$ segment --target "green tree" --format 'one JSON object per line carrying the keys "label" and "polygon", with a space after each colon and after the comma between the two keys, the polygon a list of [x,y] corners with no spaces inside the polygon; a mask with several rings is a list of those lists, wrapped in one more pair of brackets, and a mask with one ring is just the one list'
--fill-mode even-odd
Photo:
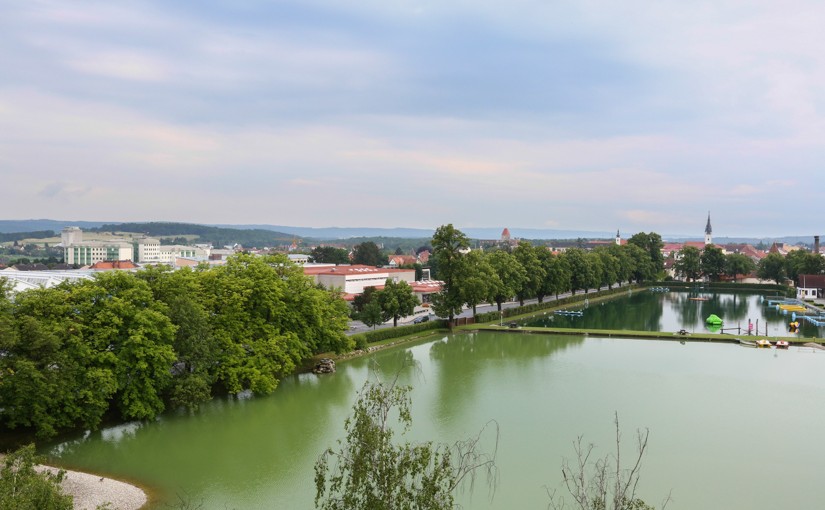
{"label": "green tree", "polygon": [[578,290],[585,290],[590,288],[594,285],[595,278],[591,262],[585,251],[579,248],[570,248],[565,251],[563,255],[570,270],[571,278],[570,284],[573,295]]}
{"label": "green tree", "polygon": [[679,255],[675,263],[675,269],[678,274],[685,278],[690,282],[694,281],[701,276],[702,272],[701,261],[701,253],[699,249],[693,246],[685,246],[678,251]]}
{"label": "green tree", "polygon": [[477,305],[486,302],[492,302],[494,298],[494,292],[498,277],[490,264],[486,255],[479,250],[474,250],[467,254],[466,259],[468,269],[467,271],[468,275],[463,284],[462,289],[465,302],[473,309],[473,315],[476,315]]}
{"label": "green tree", "polygon": [[385,283],[384,289],[378,291],[376,296],[380,305],[384,320],[393,319],[393,327],[397,327],[398,319],[412,314],[418,302],[411,286],[405,281],[400,281],[396,282],[388,277]]}
{"label": "green tree", "polygon": [[822,255],[802,250],[793,250],[785,257],[786,269],[786,275],[790,280],[797,281],[800,274],[818,275],[825,271],[825,260]]}
{"label": "green tree", "polygon": [[596,252],[593,251],[585,253],[591,270],[591,276],[588,285],[585,289],[586,293],[591,288],[598,290],[602,281],[606,279],[604,263],[602,257]]}
{"label": "green tree", "polygon": [[701,265],[703,274],[708,277],[710,281],[719,281],[721,276],[726,273],[725,272],[726,259],[722,249],[712,244],[708,244],[703,250],[701,256]]}
{"label": "green tree", "polygon": [[612,244],[608,249],[609,253],[614,256],[618,264],[616,271],[617,278],[616,281],[620,284],[623,282],[630,282],[633,270],[633,262],[628,252],[627,245],[618,245]]}
{"label": "green tree", "polygon": [[756,265],[751,258],[743,254],[737,253],[733,253],[726,256],[725,265],[725,274],[730,277],[736,282],[738,275],[747,275],[755,271]]}
{"label": "green tree", "polygon": [[757,269],[757,275],[760,279],[767,280],[773,280],[778,284],[783,284],[786,278],[785,258],[780,253],[770,253],[759,262]]}
{"label": "green tree", "polygon": [[442,317],[448,317],[449,321],[453,320],[456,314],[461,312],[464,303],[462,286],[467,276],[467,266],[463,252],[469,248],[469,241],[465,234],[454,228],[452,224],[443,225],[437,229],[432,239],[432,245],[434,250],[433,257],[436,263],[438,270],[437,278],[443,282],[442,290],[433,296],[433,308],[436,314]]}
{"label": "green tree", "polygon": [[631,265],[632,269],[631,274],[632,279],[639,283],[646,281],[652,281],[656,278],[657,272],[656,268],[647,251],[635,244],[628,244],[626,247],[628,255],[631,261]]}
{"label": "green tree", "polygon": [[454,508],[454,491],[466,480],[473,480],[478,472],[485,471],[491,484],[496,478],[495,451],[490,455],[479,453],[476,449],[479,437],[459,442],[451,447],[430,442],[410,443],[396,443],[391,423],[398,422],[405,433],[411,424],[409,387],[366,382],[353,408],[353,415],[345,421],[346,438],[338,441],[338,449],[327,449],[315,464],[316,508],[323,510],[394,510],[405,509],[450,510]]}
{"label": "green tree", "polygon": [[527,279],[527,274],[525,270],[512,253],[502,250],[496,250],[485,256],[496,277],[495,279],[491,280],[492,286],[490,290],[492,298],[496,303],[499,311],[501,311],[503,302],[515,296],[517,291]]}
{"label": "green tree", "polygon": [[173,346],[177,358],[174,363],[172,371],[173,377],[170,399],[175,407],[185,407],[193,411],[202,403],[211,399],[211,389],[217,379],[215,367],[218,363],[220,355],[217,343],[212,333],[212,328],[203,298],[205,290],[202,284],[203,271],[193,271],[188,268],[173,270],[165,266],[146,268],[135,275],[148,283],[156,300],[165,304],[167,308],[166,314],[176,327],[175,338]]}
{"label": "green tree", "polygon": [[71,305],[80,312],[82,331],[100,357],[101,366],[113,370],[117,381],[117,391],[113,399],[124,419],[152,419],[165,409],[163,397],[172,380],[170,369],[176,358],[172,345],[174,341],[175,327],[166,315],[163,305],[154,299],[149,285],[131,274],[119,271],[97,274],[95,279],[83,281],[73,287],[70,297]]}
{"label": "green tree", "polygon": [[547,283],[548,293],[553,293],[558,301],[559,294],[567,291],[571,289],[572,272],[567,260],[564,256],[554,255],[547,261],[546,269],[547,273]]}
{"label": "green tree", "polygon": [[34,445],[30,445],[21,448],[5,457],[0,475],[0,510],[71,510],[73,506],[73,500],[71,496],[63,493],[60,484],[65,475],[65,471],[49,472],[38,472],[34,467],[40,460],[36,457]]}
{"label": "green tree", "polygon": [[527,277],[523,282],[520,288],[518,288],[516,294],[522,307],[526,299],[537,297],[542,287],[543,282],[546,276],[546,272],[542,264],[537,251],[545,248],[538,248],[526,241],[521,241],[513,251],[514,256],[524,269]]}
{"label": "green tree", "polygon": [[81,426],[94,429],[98,426],[118,387],[113,363],[108,362],[116,359],[112,353],[101,353],[93,348],[85,338],[74,309],[67,298],[67,287],[38,289],[17,294],[13,307],[13,315],[5,314],[5,333],[0,335],[0,372],[0,421],[8,428],[26,427],[34,429],[39,437],[53,437],[59,429]]}
{"label": "green tree", "polygon": [[310,252],[310,256],[315,263],[348,264],[350,262],[347,250],[330,246],[317,246]]}
{"label": "green tree", "polygon": [[663,272],[663,266],[664,258],[661,250],[664,244],[659,234],[653,232],[649,233],[641,232],[633,235],[628,241],[628,244],[637,246],[644,250],[647,254],[649,262],[651,265],[650,271],[653,273],[650,279],[656,278],[659,274]]}
{"label": "green tree", "polygon": [[368,327],[373,327],[374,330],[376,326],[382,324],[385,322],[383,311],[380,303],[377,298],[366,304],[358,316],[361,321]]}
{"label": "green tree", "polygon": [[601,247],[594,250],[594,252],[600,259],[602,268],[600,286],[606,286],[611,290],[613,285],[619,282],[620,261],[608,247]]}
{"label": "green tree", "polygon": [[352,263],[373,266],[381,266],[387,264],[387,256],[381,253],[381,251],[377,244],[371,241],[367,241],[362,243],[355,245],[353,249],[353,254]]}

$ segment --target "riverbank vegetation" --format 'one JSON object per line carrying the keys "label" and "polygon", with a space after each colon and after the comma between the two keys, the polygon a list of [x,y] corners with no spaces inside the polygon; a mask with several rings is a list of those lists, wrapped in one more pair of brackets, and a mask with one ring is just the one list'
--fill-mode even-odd
{"label": "riverbank vegetation", "polygon": [[139,273],[109,272],[88,280],[20,293],[12,301],[6,288],[0,294],[0,427],[7,429],[27,428],[48,439],[62,429],[98,427],[106,416],[125,420],[154,418],[170,405],[194,408],[217,392],[235,394],[247,391],[262,394],[274,391],[283,375],[290,373],[305,359],[318,352],[346,352],[354,345],[344,333],[347,326],[347,306],[337,293],[321,289],[283,256],[257,257],[241,253],[221,267],[173,270],[163,267],[145,269]]}
{"label": "riverbank vegetation", "polygon": [[27,445],[7,455],[2,461],[2,469],[0,469],[0,510],[71,510],[73,506],[73,498],[62,491],[60,484],[66,474],[62,471],[53,472],[36,470],[35,467],[39,461],[35,454],[34,445]]}

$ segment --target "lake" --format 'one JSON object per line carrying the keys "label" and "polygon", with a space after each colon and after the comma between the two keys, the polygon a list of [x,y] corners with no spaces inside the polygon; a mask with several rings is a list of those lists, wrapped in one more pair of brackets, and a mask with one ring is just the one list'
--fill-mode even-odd
{"label": "lake", "polygon": [[[52,446],[49,450],[67,467],[98,472],[138,482],[156,490],[156,508],[183,495],[207,509],[313,509],[313,465],[318,455],[343,435],[343,423],[362,384],[369,377],[389,378],[402,369],[400,380],[413,386],[413,424],[408,439],[450,442],[476,434],[491,419],[499,425],[498,463],[501,475],[492,502],[483,483],[460,497],[465,509],[547,508],[546,488],[561,489],[560,465],[574,454],[572,444],[578,435],[597,445],[597,454],[609,454],[614,443],[614,412],[621,422],[625,460],[631,457],[636,429],[650,429],[650,445],[643,466],[639,496],[656,505],[672,490],[670,509],[725,508],[818,508],[825,497],[820,475],[825,464],[819,440],[825,417],[825,353],[794,347],[786,351],[741,348],[737,345],[644,340],[609,339],[489,332],[441,336],[340,363],[336,374],[321,376],[302,374],[287,378],[273,395],[259,398],[216,399],[194,415],[170,413],[151,423],[131,423],[98,431]],[[488,431],[481,445],[491,449],[495,436]]]}

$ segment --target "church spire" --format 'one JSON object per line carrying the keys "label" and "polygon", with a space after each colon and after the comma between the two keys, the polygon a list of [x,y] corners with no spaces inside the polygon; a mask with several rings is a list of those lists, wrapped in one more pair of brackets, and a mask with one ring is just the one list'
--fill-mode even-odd
{"label": "church spire", "polygon": [[705,245],[713,244],[712,243],[712,230],[710,216],[710,212],[708,212],[708,217],[706,226],[705,231]]}

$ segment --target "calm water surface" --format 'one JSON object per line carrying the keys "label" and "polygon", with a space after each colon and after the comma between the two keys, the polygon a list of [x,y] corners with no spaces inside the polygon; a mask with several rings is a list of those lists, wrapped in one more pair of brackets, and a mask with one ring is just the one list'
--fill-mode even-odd
{"label": "calm water surface", "polygon": [[[742,348],[738,345],[524,335],[503,333],[481,333],[446,336],[339,364],[338,372],[330,376],[299,375],[286,380],[272,396],[242,400],[216,400],[194,415],[168,415],[152,423],[122,425],[53,446],[50,451],[67,466],[134,480],[158,490],[158,508],[184,494],[207,509],[313,509],[313,465],[320,452],[343,436],[343,423],[362,384],[374,371],[387,377],[412,359],[419,369],[404,371],[401,380],[413,386],[413,427],[407,437],[449,442],[475,434],[491,419],[498,421],[500,482],[492,502],[482,484],[462,499],[465,509],[546,509],[546,487],[559,489],[561,460],[573,454],[572,443],[579,434],[607,455],[613,443],[613,414],[618,411],[629,459],[636,428],[650,428],[650,448],[644,462],[640,496],[656,504],[672,489],[670,509],[729,508],[767,509],[786,508],[822,508],[825,492],[821,479],[825,464],[825,447],[820,439],[825,421],[825,353],[795,348],[783,351]],[[493,434],[486,434],[484,443],[491,448]]]}
{"label": "calm water surface", "polygon": [[[725,293],[676,291],[666,292],[636,291],[621,297],[597,303],[587,307],[578,306],[570,309],[584,311],[583,317],[560,316],[549,313],[524,321],[524,325],[568,328],[607,329],[653,331],[677,331],[684,329],[688,331],[706,333],[710,331],[706,322],[708,316],[715,314],[724,320],[724,332],[738,334],[733,328],[741,327],[742,335],[747,333],[749,320],[755,330],[758,324],[760,334],[764,335],[766,323],[770,336],[792,336],[787,327],[793,316],[766,304],[762,294],[749,292]],[[800,319],[800,331],[795,334],[807,337],[821,337],[825,335],[825,328],[820,328]]]}

